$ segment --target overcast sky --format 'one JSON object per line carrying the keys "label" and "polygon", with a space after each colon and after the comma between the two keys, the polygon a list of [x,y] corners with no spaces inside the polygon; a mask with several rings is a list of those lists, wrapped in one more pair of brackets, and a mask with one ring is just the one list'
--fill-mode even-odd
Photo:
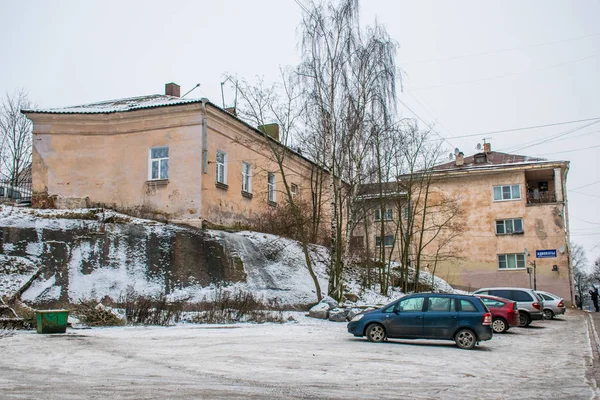
{"label": "overcast sky", "polygon": [[[431,1],[361,0],[362,21],[365,26],[379,20],[399,44],[398,64],[404,71],[404,91],[400,95],[402,115],[416,117],[445,137],[448,153],[457,147],[469,156],[484,137],[491,143],[493,150],[572,161],[567,183],[572,241],[584,245],[591,261],[600,255],[600,127],[600,1],[585,0],[573,1]],[[299,62],[298,36],[301,8],[294,0],[162,1],[66,1],[0,0],[0,94],[24,88],[40,108],[76,105],[90,102],[164,92],[164,84],[171,81],[181,84],[182,95],[197,83],[202,85],[187,97],[207,97],[216,104],[221,104],[221,81],[226,73],[251,80],[260,75],[267,81],[275,81],[280,66],[295,65]],[[541,128],[498,133],[491,132],[573,121],[581,121]],[[226,104],[233,103],[233,92],[225,92]]]}

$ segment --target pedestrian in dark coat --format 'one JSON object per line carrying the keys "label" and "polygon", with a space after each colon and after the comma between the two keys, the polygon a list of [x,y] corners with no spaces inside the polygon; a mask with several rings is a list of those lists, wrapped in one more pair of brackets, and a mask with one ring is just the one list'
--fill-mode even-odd
{"label": "pedestrian in dark coat", "polygon": [[589,291],[593,303],[595,308],[595,311],[598,312],[600,311],[598,302],[599,296],[599,292],[597,287],[593,287],[593,289]]}

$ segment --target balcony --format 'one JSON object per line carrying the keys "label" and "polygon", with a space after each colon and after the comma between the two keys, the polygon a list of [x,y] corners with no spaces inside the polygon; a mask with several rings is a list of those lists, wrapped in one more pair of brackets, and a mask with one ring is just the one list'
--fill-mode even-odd
{"label": "balcony", "polygon": [[[556,189],[555,174],[554,169],[543,169],[541,170],[526,171],[525,175],[526,179],[526,194],[527,204],[530,205],[555,203],[563,200],[558,198]],[[560,180],[558,184],[560,185]]]}

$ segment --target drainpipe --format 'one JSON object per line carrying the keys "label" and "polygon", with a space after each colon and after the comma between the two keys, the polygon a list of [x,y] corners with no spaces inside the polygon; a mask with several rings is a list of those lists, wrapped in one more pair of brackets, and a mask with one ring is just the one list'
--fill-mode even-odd
{"label": "drainpipe", "polygon": [[571,304],[574,305],[573,280],[572,259],[570,239],[569,220],[566,181],[567,174],[569,170],[569,162],[566,161],[565,172],[561,179],[562,183],[563,199],[563,215],[565,226],[565,236],[566,242],[565,246],[568,252],[567,268],[568,274],[569,283],[571,300]]}
{"label": "drainpipe", "polygon": [[202,158],[203,162],[203,173],[207,175],[208,165],[208,161],[207,138],[207,117],[206,104],[209,100],[206,98],[202,98],[203,116],[203,127],[202,138],[203,154]]}

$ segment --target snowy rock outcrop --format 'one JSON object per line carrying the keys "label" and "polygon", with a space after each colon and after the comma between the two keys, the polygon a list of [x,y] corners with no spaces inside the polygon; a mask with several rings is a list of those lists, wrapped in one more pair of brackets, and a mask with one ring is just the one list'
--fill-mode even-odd
{"label": "snowy rock outcrop", "polygon": [[309,317],[320,319],[327,319],[329,315],[330,306],[326,303],[318,303],[318,304],[312,307],[309,311]]}

